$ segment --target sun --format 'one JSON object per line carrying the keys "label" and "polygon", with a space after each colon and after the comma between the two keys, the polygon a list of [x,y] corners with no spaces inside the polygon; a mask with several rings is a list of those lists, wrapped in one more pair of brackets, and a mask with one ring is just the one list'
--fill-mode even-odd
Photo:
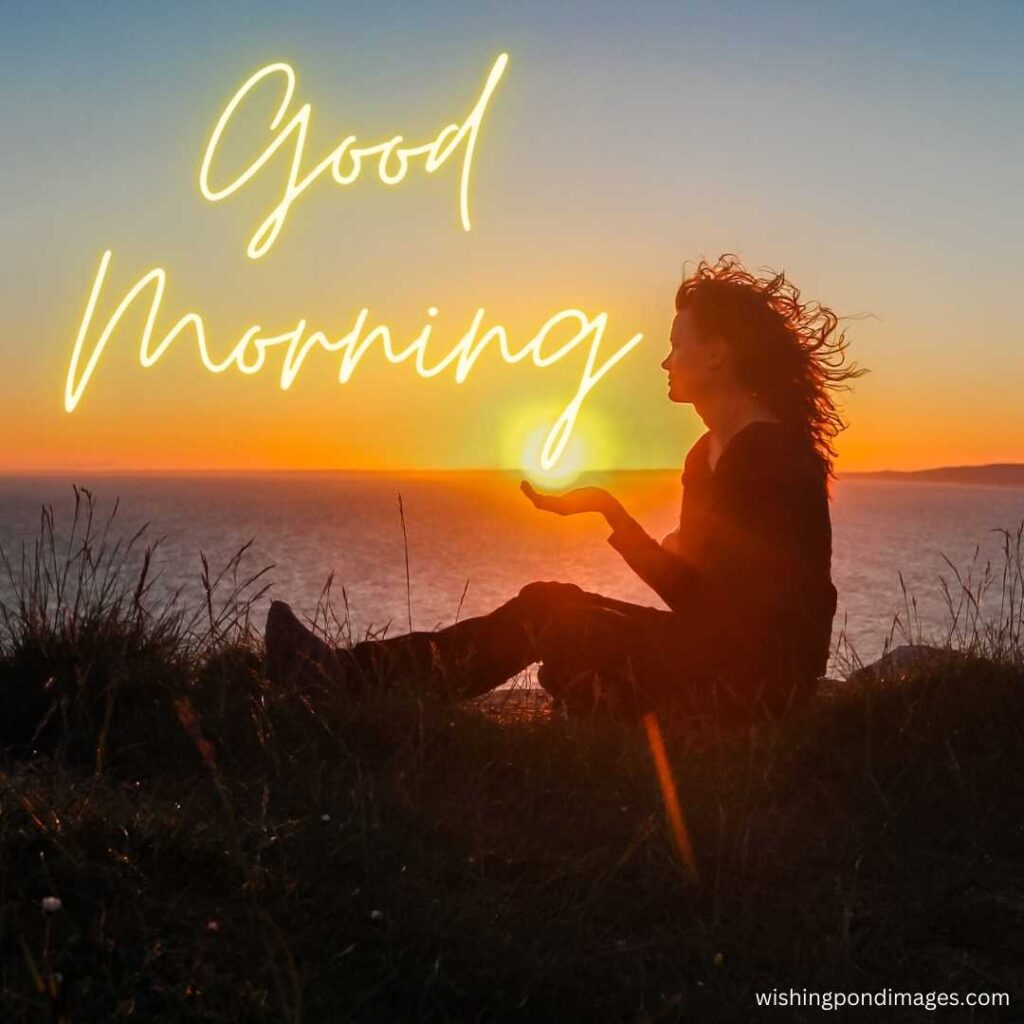
{"label": "sun", "polygon": [[538,490],[560,490],[572,486],[582,474],[605,469],[615,461],[611,433],[607,424],[591,411],[577,423],[556,463],[548,470],[542,466],[542,454],[553,423],[558,418],[559,410],[548,404],[532,403],[513,412],[503,425],[501,446],[504,465],[522,473]]}
{"label": "sun", "polygon": [[588,468],[588,455],[586,443],[579,433],[574,433],[570,438],[561,456],[553,467],[545,470],[542,466],[542,451],[549,430],[543,426],[536,429],[529,434],[523,447],[521,465],[524,473],[535,486],[547,489],[567,487],[574,482],[579,475]]}

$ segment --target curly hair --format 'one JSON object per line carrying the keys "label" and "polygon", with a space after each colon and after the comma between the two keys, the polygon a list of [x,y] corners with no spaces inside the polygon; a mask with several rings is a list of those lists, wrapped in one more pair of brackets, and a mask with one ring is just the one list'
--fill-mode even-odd
{"label": "curly hair", "polygon": [[800,302],[800,291],[781,273],[766,269],[763,277],[755,277],[744,269],[734,254],[723,254],[713,266],[702,259],[694,273],[684,278],[676,294],[676,311],[689,310],[705,335],[722,337],[730,348],[737,380],[783,421],[798,429],[817,458],[826,486],[834,476],[833,464],[836,454],[832,441],[846,426],[835,405],[832,392],[850,389],[846,382],[868,372],[845,359],[847,344],[845,332],[836,333],[840,318],[830,309],[815,302]]}

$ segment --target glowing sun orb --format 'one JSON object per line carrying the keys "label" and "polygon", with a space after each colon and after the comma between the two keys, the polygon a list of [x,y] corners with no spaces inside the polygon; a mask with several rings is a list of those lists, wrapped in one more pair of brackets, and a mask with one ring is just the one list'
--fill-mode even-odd
{"label": "glowing sun orb", "polygon": [[588,468],[588,455],[587,444],[579,432],[575,432],[571,435],[561,456],[552,468],[546,470],[542,466],[542,451],[549,432],[548,427],[542,426],[535,429],[528,435],[522,451],[521,464],[524,473],[534,486],[544,489],[559,489],[567,487],[573,483],[580,474]]}

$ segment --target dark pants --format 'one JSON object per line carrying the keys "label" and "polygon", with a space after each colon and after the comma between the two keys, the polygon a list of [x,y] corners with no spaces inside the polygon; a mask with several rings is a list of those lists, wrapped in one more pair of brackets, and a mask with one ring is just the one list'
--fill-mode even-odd
{"label": "dark pants", "polygon": [[492,690],[535,662],[542,662],[537,681],[572,713],[608,712],[616,717],[634,718],[647,710],[673,708],[689,713],[735,713],[750,703],[751,695],[737,687],[730,642],[707,624],[692,623],[673,612],[624,602],[586,591],[571,583],[533,582],[522,588],[518,595],[486,615],[470,618],[438,631],[423,631],[358,643],[348,650],[338,649],[337,656],[364,678],[404,685],[426,684],[431,691],[457,698],[471,698]]}

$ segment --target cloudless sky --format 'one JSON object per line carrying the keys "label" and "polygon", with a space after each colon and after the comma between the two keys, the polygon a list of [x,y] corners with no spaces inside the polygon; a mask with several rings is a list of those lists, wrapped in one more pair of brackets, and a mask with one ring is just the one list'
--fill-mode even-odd
{"label": "cloudless sky", "polygon": [[[205,373],[187,331],[153,368],[138,365],[142,312],[125,317],[75,412],[63,411],[63,381],[101,253],[114,253],[100,309],[109,312],[142,274],[161,266],[169,277],[159,322],[165,330],[190,310],[203,315],[212,348],[222,357],[252,323],[281,334],[303,319],[334,337],[347,333],[363,306],[406,347],[435,307],[434,359],[457,343],[479,306],[521,347],[551,315],[568,306],[608,314],[606,355],[640,331],[645,338],[585,399],[575,429],[591,468],[676,466],[703,428],[691,407],[669,404],[661,368],[682,263],[732,250],[750,267],[783,269],[805,294],[844,314],[873,314],[848,324],[851,356],[871,371],[844,400],[849,429],[839,438],[839,471],[1024,460],[1024,332],[1017,306],[1024,287],[1024,6],[1019,4],[419,3],[7,3],[0,32],[0,116],[3,126],[0,384],[1,470],[86,469],[517,466],[530,434],[554,421],[579,386],[585,347],[545,370],[484,355],[463,385],[449,372],[429,381],[371,351],[345,385],[337,382],[338,355],[313,352],[290,391],[278,387],[279,351],[260,375]],[[403,184],[386,188],[369,172],[346,189],[321,180],[297,201],[275,246],[258,262],[246,257],[246,243],[283,188],[288,157],[281,153],[248,187],[217,205],[201,196],[197,177],[205,143],[225,104],[250,73],[272,61],[288,61],[298,76],[296,100],[313,104],[307,163],[320,159],[351,133],[365,146],[401,134],[414,145],[467,116],[498,53],[511,59],[485,116],[470,180],[472,232],[459,226],[457,159],[429,177],[415,164]],[[270,142],[253,116],[225,154],[242,167]]]}

